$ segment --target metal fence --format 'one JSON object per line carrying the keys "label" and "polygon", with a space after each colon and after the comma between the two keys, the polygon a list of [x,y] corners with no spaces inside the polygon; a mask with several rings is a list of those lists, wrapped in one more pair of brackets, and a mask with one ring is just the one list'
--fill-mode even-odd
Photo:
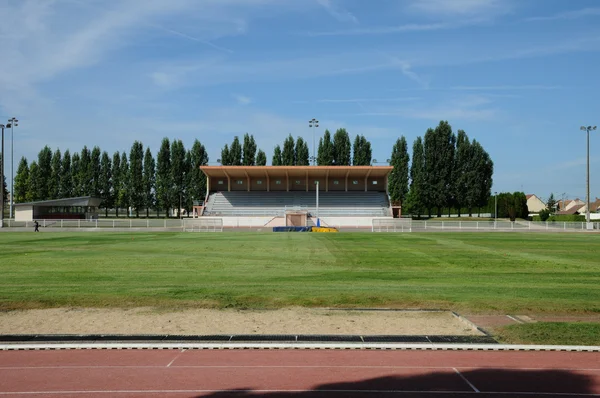
{"label": "metal fence", "polygon": [[[560,222],[504,221],[410,221],[410,231],[415,232],[431,232],[454,231],[460,231],[464,232],[471,231],[525,231],[537,232],[552,231],[556,232],[563,231],[600,231],[600,222],[589,223],[583,222]],[[385,228],[373,228],[373,231],[380,232],[394,232],[393,223],[388,221]],[[407,226],[407,220],[396,219],[399,227],[400,226],[406,230]]]}

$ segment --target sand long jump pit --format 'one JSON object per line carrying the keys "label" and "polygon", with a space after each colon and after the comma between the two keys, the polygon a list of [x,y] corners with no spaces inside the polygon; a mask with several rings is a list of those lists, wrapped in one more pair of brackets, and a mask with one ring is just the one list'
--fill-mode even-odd
{"label": "sand long jump pit", "polygon": [[249,334],[266,335],[290,334],[343,335],[435,335],[458,336],[483,336],[484,334],[467,321],[448,311],[398,310],[363,310],[288,308],[275,310],[197,309],[187,309],[179,311],[168,311],[150,308],[116,309],[71,308],[19,310],[0,312],[0,334],[122,334],[126,335],[149,334],[191,335]]}

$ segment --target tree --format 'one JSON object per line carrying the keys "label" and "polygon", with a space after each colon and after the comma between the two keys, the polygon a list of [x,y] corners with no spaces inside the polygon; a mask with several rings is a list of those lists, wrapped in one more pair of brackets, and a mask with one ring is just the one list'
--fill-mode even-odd
{"label": "tree", "polygon": [[267,162],[267,160],[265,152],[261,150],[258,150],[256,161],[257,166],[265,166]]}
{"label": "tree", "polygon": [[329,166],[334,164],[334,150],[333,145],[331,141],[331,136],[329,131],[325,129],[324,135],[319,141],[318,151],[317,158],[317,164],[320,166]]}
{"label": "tree", "polygon": [[73,184],[72,194],[74,197],[78,197],[84,195],[82,185],[80,171],[80,156],[78,152],[74,152],[71,159],[71,172]]}
{"label": "tree", "polygon": [[93,177],[91,163],[91,154],[89,149],[85,145],[81,151],[79,169],[79,179],[81,186],[81,195],[85,196],[89,196],[93,195],[92,186],[93,181]]}
{"label": "tree", "polygon": [[[551,193],[546,204],[546,208],[551,212],[555,210],[556,208],[557,203],[554,197],[553,193]],[[546,220],[541,220],[544,221]]]}
{"label": "tree", "polygon": [[357,135],[355,138],[353,148],[353,159],[352,164],[356,166],[366,166],[371,165],[372,155],[371,143],[364,138],[366,137]]}
{"label": "tree", "polygon": [[107,152],[105,151],[101,154],[100,167],[100,173],[98,182],[99,192],[99,197],[103,199],[102,203],[103,203],[105,210],[105,216],[108,217],[108,209],[113,206],[112,195],[112,165],[111,160]]}
{"label": "tree", "polygon": [[173,204],[176,204],[178,211],[177,216],[181,217],[181,211],[180,202],[182,202],[185,191],[185,175],[187,171],[186,169],[185,158],[186,154],[184,146],[181,140],[173,140],[171,147],[171,176],[173,184],[172,197],[171,199]]}
{"label": "tree", "polygon": [[293,137],[292,138],[291,133],[285,140],[283,145],[282,160],[282,165],[287,166],[292,166],[296,164],[295,153],[295,145]]}
{"label": "tree", "polygon": [[38,162],[37,162],[39,177],[39,181],[37,185],[39,192],[36,193],[37,200],[48,200],[50,197],[51,177],[52,169],[52,153],[51,149],[47,145],[38,153]]}
{"label": "tree", "polygon": [[128,179],[129,202],[132,207],[135,208],[136,213],[136,217],[139,217],[139,210],[144,207],[145,201],[143,165],[144,152],[142,143],[136,140],[133,144],[130,151],[128,174]]}
{"label": "tree", "polygon": [[119,151],[118,151],[113,154],[111,176],[112,174],[112,191],[110,199],[110,202],[115,208],[117,218],[119,215],[119,199],[121,195],[122,184],[121,183],[121,157]]}
{"label": "tree", "polygon": [[426,189],[424,197],[427,207],[431,213],[431,207],[436,207],[438,217],[441,216],[442,210],[445,206],[449,206],[452,202],[452,172],[454,160],[455,143],[456,139],[452,132],[451,126],[445,121],[441,121],[435,130],[429,129],[425,135],[424,145],[425,159],[425,175]]}
{"label": "tree", "polygon": [[156,165],[150,148],[146,148],[144,156],[143,167],[143,190],[144,206],[146,209],[146,217],[149,217],[149,210],[154,207],[155,203],[155,197],[154,193],[156,178]]}
{"label": "tree", "polygon": [[191,201],[202,201],[205,199],[207,186],[206,175],[201,171],[200,167],[208,164],[209,158],[205,148],[197,138],[193,144],[190,154],[190,165],[189,178],[187,183],[188,191],[189,191],[188,195]]}
{"label": "tree", "polygon": [[248,133],[244,134],[243,148],[243,165],[248,166],[255,166],[256,160],[255,161],[257,147],[253,135],[248,135]]}
{"label": "tree", "polygon": [[393,147],[390,161],[393,168],[388,181],[389,193],[392,204],[396,204],[402,206],[409,190],[409,158],[406,139],[403,135],[402,137],[398,139]]}
{"label": "tree", "polygon": [[307,144],[302,137],[298,137],[296,142],[295,153],[295,165],[300,166],[309,166],[309,149]]}
{"label": "tree", "polygon": [[[472,145],[474,153],[475,163],[474,169],[476,170],[476,193],[477,201],[476,205],[480,207],[486,206],[491,195],[491,188],[493,184],[493,163],[489,155],[477,141],[473,140]],[[528,212],[527,214],[524,218],[528,218]]]}
{"label": "tree", "polygon": [[477,203],[476,182],[475,178],[476,171],[474,168],[473,149],[467,135],[463,130],[459,130],[457,135],[456,152],[453,174],[453,192],[459,218],[463,206],[467,206],[470,214],[472,207]]}
{"label": "tree", "polygon": [[49,199],[56,199],[60,198],[60,188],[61,184],[60,180],[62,175],[62,165],[61,152],[58,148],[54,153],[52,157],[51,166],[51,177],[49,183]]}
{"label": "tree", "polygon": [[221,164],[224,166],[231,165],[230,154],[230,150],[228,144],[224,144],[226,145],[222,148],[221,155]]}
{"label": "tree", "polygon": [[124,150],[121,155],[119,175],[120,188],[118,193],[117,202],[120,207],[126,209],[127,216],[131,215],[130,214],[129,208],[131,205],[130,185],[129,178],[129,164],[127,156]]}
{"label": "tree", "polygon": [[423,196],[426,188],[425,185],[425,163],[423,141],[421,137],[419,137],[413,142],[412,161],[410,172],[411,182],[406,202],[407,209],[412,215],[416,214],[419,218],[425,208]]}
{"label": "tree", "polygon": [[514,221],[518,218],[528,219],[528,213],[527,200],[525,194],[521,192],[505,193],[507,192],[498,194],[498,218],[508,218],[512,221]]}
{"label": "tree", "polygon": [[[0,188],[2,191],[4,200],[3,204],[6,204],[7,202],[9,192],[8,192],[6,180],[6,176],[4,175],[1,176],[2,185]],[[0,154],[0,164],[3,164],[2,156]],[[4,208],[3,207],[0,211],[4,212]]]}
{"label": "tree", "polygon": [[282,154],[281,149],[279,145],[277,145],[274,149],[274,151],[272,161],[272,166],[279,166],[283,165]]}
{"label": "tree", "polygon": [[173,188],[173,183],[171,171],[171,164],[170,143],[168,138],[164,138],[157,156],[156,183],[156,190],[157,210],[162,209],[166,211],[166,216],[169,217],[169,210],[171,207],[171,192]]}
{"label": "tree", "polygon": [[101,188],[100,189],[101,159],[101,151],[98,146],[94,146],[91,152],[91,158],[89,172],[89,177],[91,178],[91,182],[90,195],[96,197],[100,196]]}
{"label": "tree", "polygon": [[40,192],[42,192],[41,184],[43,183],[42,178],[38,164],[35,161],[31,163],[29,170],[29,176],[27,184],[27,195],[26,200],[30,202],[42,200],[40,196]]}
{"label": "tree", "polygon": [[230,165],[237,166],[241,166],[242,164],[242,147],[240,143],[239,138],[238,136],[235,136],[231,145],[229,154],[230,158]]}
{"label": "tree", "polygon": [[67,149],[63,155],[62,162],[60,182],[59,197],[66,198],[73,197],[73,180],[71,158],[70,151]]}
{"label": "tree", "polygon": [[29,166],[26,158],[22,157],[19,163],[14,182],[14,192],[15,196],[14,201],[16,203],[22,203],[27,201],[28,186],[29,172]]}
{"label": "tree", "polygon": [[347,166],[351,165],[351,145],[349,136],[347,132],[344,128],[340,128],[335,132],[333,139],[333,152],[334,164],[337,166]]}

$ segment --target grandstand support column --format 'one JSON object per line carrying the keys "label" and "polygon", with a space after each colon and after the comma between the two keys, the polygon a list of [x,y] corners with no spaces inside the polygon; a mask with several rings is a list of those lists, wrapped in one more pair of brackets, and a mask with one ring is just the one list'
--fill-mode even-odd
{"label": "grandstand support column", "polygon": [[250,178],[246,170],[244,170],[245,176],[246,174],[247,182],[247,192],[250,192]]}
{"label": "grandstand support column", "polygon": [[223,171],[226,176],[228,180],[228,192],[232,191],[231,190],[231,179],[227,172],[224,169]]}
{"label": "grandstand support column", "polygon": [[350,171],[348,170],[345,177],[345,192],[348,192],[348,179],[349,173]]}
{"label": "grandstand support column", "polygon": [[317,221],[318,223],[319,215],[319,183],[320,182],[316,181],[316,215]]}
{"label": "grandstand support column", "polygon": [[270,192],[270,179],[267,171],[265,171],[265,175],[267,186],[267,192]]}
{"label": "grandstand support column", "polygon": [[289,192],[289,174],[287,170],[286,171],[286,192]]}
{"label": "grandstand support column", "polygon": [[328,192],[328,188],[329,176],[329,169],[327,169],[326,174],[326,191],[324,192]]}
{"label": "grandstand support column", "polygon": [[364,191],[367,192],[368,188],[368,178],[372,170],[371,168],[367,173],[365,177],[365,186]]}
{"label": "grandstand support column", "polygon": [[306,192],[310,191],[309,190],[309,178],[308,169],[306,172]]}

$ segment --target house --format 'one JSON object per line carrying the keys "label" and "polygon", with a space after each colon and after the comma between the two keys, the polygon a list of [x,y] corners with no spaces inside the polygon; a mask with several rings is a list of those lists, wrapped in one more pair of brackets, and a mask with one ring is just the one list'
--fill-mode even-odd
{"label": "house", "polygon": [[529,194],[527,195],[526,196],[527,202],[527,206],[528,208],[530,213],[538,213],[546,208],[546,204],[538,197],[534,194]]}
{"label": "house", "polygon": [[[557,212],[556,215],[577,215],[582,213],[581,209],[585,207],[585,204],[576,204],[574,205],[570,205],[572,206],[567,205],[567,209],[562,211]],[[573,202],[575,201],[570,201]]]}

